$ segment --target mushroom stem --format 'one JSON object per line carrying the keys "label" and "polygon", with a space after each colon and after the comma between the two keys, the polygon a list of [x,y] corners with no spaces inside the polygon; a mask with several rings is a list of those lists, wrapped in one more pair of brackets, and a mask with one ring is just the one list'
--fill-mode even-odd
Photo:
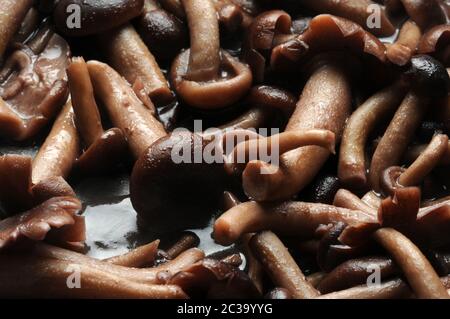
{"label": "mushroom stem", "polygon": [[412,56],[416,53],[420,40],[422,36],[422,32],[415,22],[408,20],[403,25],[401,29],[398,37],[395,43],[387,48],[387,52],[386,53],[389,60],[393,63],[400,66],[404,66],[410,61]]}
{"label": "mushroom stem", "polygon": [[82,57],[74,57],[67,69],[67,73],[69,82],[69,86],[71,93],[72,102],[78,129],[87,149],[92,144],[103,134],[103,128],[101,122],[100,114],[94,97],[94,92],[86,63]]}
{"label": "mushroom stem", "polygon": [[[390,36],[395,32],[395,28],[390,21],[383,7],[370,0],[349,0],[345,1],[325,0],[303,0],[301,4],[320,13],[327,13],[346,18],[355,22],[370,32],[378,36]],[[370,26],[369,22],[371,22],[371,15],[375,12],[377,13],[380,20],[381,25],[372,27]],[[374,6],[378,6],[379,12],[373,11]]]}
{"label": "mushroom stem", "polygon": [[372,215],[362,211],[346,209],[328,205],[298,202],[287,202],[280,204],[263,204],[255,202],[247,202],[232,208],[219,217],[214,224],[214,239],[219,243],[225,245],[229,245],[237,241],[243,234],[248,233],[271,229],[273,231],[285,235],[293,235],[308,238],[312,238],[318,226],[322,224],[327,224],[339,222],[343,222],[350,225],[363,222],[372,223],[376,221]]}
{"label": "mushroom stem", "polygon": [[343,134],[339,158],[338,175],[343,184],[359,189],[365,187],[367,182],[366,172],[365,149],[368,137],[377,125],[385,118],[395,111],[404,96],[404,87],[399,81],[397,83],[379,92],[371,97],[359,107],[351,116],[348,121]]}
{"label": "mushroom stem", "polygon": [[156,240],[146,245],[144,245],[132,250],[125,254],[109,258],[104,260],[105,261],[112,264],[127,267],[138,268],[152,264],[155,259],[160,241]]}
{"label": "mushroom stem", "polygon": [[437,0],[401,0],[402,4],[410,18],[420,26],[422,30],[426,30],[427,28],[436,24],[444,23],[445,17],[439,5]]}
{"label": "mushroom stem", "polygon": [[304,132],[290,131],[265,138],[261,137],[240,143],[236,146],[228,157],[227,162],[227,166],[231,172],[237,170],[237,165],[247,163],[254,160],[260,160],[254,156],[264,154],[271,157],[275,156],[279,157],[283,154],[301,147],[312,145],[320,146],[327,149],[332,153],[334,153],[335,145],[335,135],[333,132],[325,130],[312,130]]}
{"label": "mushroom stem", "polygon": [[166,104],[173,100],[173,95],[163,74],[154,57],[142,40],[132,25],[128,24],[115,30],[102,34],[99,38],[106,55],[112,67],[122,75],[135,87],[139,85],[143,85],[142,92],[137,92],[138,96],[144,100],[145,96],[149,96],[152,101],[156,104]]}
{"label": "mushroom stem", "polygon": [[306,279],[304,275],[280,239],[273,233],[269,231],[266,231],[256,235],[251,239],[250,244],[255,254],[271,278],[275,286],[288,289],[294,299],[307,299],[314,298],[320,295],[320,294]]}
{"label": "mushroom stem", "polygon": [[398,180],[399,184],[405,187],[419,185],[428,174],[440,163],[442,159],[447,153],[448,148],[449,144],[449,139],[447,135],[443,134],[439,134],[434,136],[432,140],[428,146],[424,151],[408,169],[401,174]]}
{"label": "mushroom stem", "polygon": [[243,248],[246,259],[246,263],[248,268],[247,273],[249,277],[252,281],[255,286],[262,295],[263,292],[263,282],[264,270],[261,264],[254,254],[250,246],[250,242],[255,233],[250,233],[242,236]]}
{"label": "mushroom stem", "polygon": [[206,81],[214,79],[218,76],[221,62],[220,51],[219,28],[217,14],[212,1],[196,0],[181,0],[186,13],[190,32],[190,52],[188,69],[186,78],[192,81]]}
{"label": "mushroom stem", "polygon": [[[34,297],[47,298],[51,297],[64,298],[163,298],[167,299],[176,298],[187,298],[186,294],[178,286],[146,284],[134,282],[116,274],[84,264],[76,264],[70,261],[41,258],[3,255],[0,259],[0,295],[4,297]],[[80,286],[75,289],[69,289],[68,284],[76,284],[75,279],[72,283],[69,279],[73,277],[74,272],[79,272]]]}
{"label": "mushroom stem", "polygon": [[361,199],[362,201],[371,207],[377,209],[380,207],[382,199],[381,199],[379,194],[378,194],[373,191],[368,191]]}
{"label": "mushroom stem", "polygon": [[[285,132],[304,132],[314,129],[331,130],[336,136],[336,142],[340,139],[345,123],[350,112],[351,102],[350,86],[344,71],[333,62],[329,62],[316,70],[311,77],[305,87],[297,107],[286,128]],[[280,167],[275,174],[263,175],[261,170],[268,164],[258,161],[250,162],[246,167],[243,174],[243,184],[246,194],[253,199],[261,201],[269,201],[289,198],[296,194],[312,181],[330,155],[330,150],[315,146],[299,148],[283,155],[280,160]]]}
{"label": "mushroom stem", "polygon": [[20,26],[22,21],[26,15],[28,11],[32,6],[34,0],[2,0],[0,7],[0,62],[2,61],[3,55],[7,48],[10,41]]}
{"label": "mushroom stem", "polygon": [[74,121],[74,113],[71,101],[68,101],[62,110],[55,122],[51,131],[33,161],[32,170],[32,184],[37,184],[53,177],[61,177],[66,178],[69,174],[78,155],[80,150],[80,145],[77,130]]}
{"label": "mushroom stem", "polygon": [[387,282],[376,285],[369,286],[365,284],[363,285],[340,291],[322,295],[317,298],[322,299],[396,299],[403,298],[411,296],[411,291],[408,286],[403,280],[399,279],[394,279]]}
{"label": "mushroom stem", "polygon": [[401,233],[391,228],[384,228],[376,231],[373,235],[376,241],[382,245],[391,255],[403,272],[414,292],[418,298],[439,298],[448,299],[450,298],[447,292],[435,271],[429,262],[416,245],[415,245]]}
{"label": "mushroom stem", "polygon": [[144,106],[128,84],[119,74],[106,64],[95,61],[88,61],[88,66],[90,77],[96,94],[104,104],[114,125],[123,131],[127,139],[133,155],[137,159],[151,145],[160,138],[166,135],[164,127],[157,119],[153,117],[150,110]]}
{"label": "mushroom stem", "polygon": [[198,246],[200,241],[199,237],[194,233],[190,232],[187,232],[170,248],[166,251],[167,254],[170,259],[174,259],[175,258],[185,251],[191,248],[193,248]]}
{"label": "mushroom stem", "polygon": [[354,210],[358,210],[366,212],[371,215],[375,218],[377,218],[377,210],[367,204],[363,201],[356,195],[349,191],[344,189],[340,189],[336,194],[333,203],[336,206]]}
{"label": "mushroom stem", "polygon": [[425,99],[420,97],[413,92],[409,92],[398,109],[386,131],[378,145],[372,159],[369,174],[369,180],[370,184],[375,191],[380,191],[380,179],[384,170],[399,163],[409,144],[425,113],[426,106],[429,102]]}

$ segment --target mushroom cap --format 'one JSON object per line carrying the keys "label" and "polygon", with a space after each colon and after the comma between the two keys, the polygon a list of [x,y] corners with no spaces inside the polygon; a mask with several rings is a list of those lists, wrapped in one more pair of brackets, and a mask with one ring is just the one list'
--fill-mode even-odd
{"label": "mushroom cap", "polygon": [[[55,24],[59,31],[65,35],[70,36],[84,36],[101,33],[121,25],[135,17],[141,13],[145,0],[60,0],[54,9],[53,16]],[[70,27],[68,22],[73,20],[73,15],[77,13],[73,9],[69,10],[71,5],[78,6],[81,16],[80,27]]]}
{"label": "mushroom cap", "polygon": [[7,72],[10,63],[18,67],[20,71],[0,80],[0,135],[17,140],[24,140],[33,136],[59,111],[61,106],[66,102],[68,94],[67,76],[65,71],[71,54],[67,42],[61,37],[55,34],[50,39],[41,53],[36,54],[27,47],[23,47],[12,54],[2,70]]}
{"label": "mushroom cap", "polygon": [[205,82],[197,82],[185,79],[188,68],[190,50],[188,49],[179,54],[175,59],[172,65],[170,77],[176,91],[187,104],[194,107],[208,110],[222,108],[229,106],[238,101],[245,95],[250,88],[252,83],[252,74],[248,66],[229,54],[223,50],[221,52],[222,60],[221,73],[218,79]]}
{"label": "mushroom cap", "polygon": [[122,131],[117,128],[112,128],[101,135],[81,156],[76,163],[76,167],[83,172],[94,174],[107,172],[117,165],[127,149],[127,141]]}
{"label": "mushroom cap", "polygon": [[179,53],[181,49],[187,46],[189,42],[187,27],[177,18],[164,10],[157,9],[148,12],[140,18],[137,24],[137,30],[146,45],[150,48],[153,55],[159,60],[169,61]]}
{"label": "mushroom cap", "polygon": [[[164,232],[182,230],[200,226],[208,222],[219,206],[222,193],[226,183],[226,176],[222,164],[208,164],[203,161],[199,163],[194,163],[196,156],[203,156],[203,151],[208,142],[198,135],[187,132],[177,132],[160,139],[147,149],[136,162],[131,177],[130,187],[132,204],[138,214],[139,222],[144,226],[156,231]],[[187,160],[181,162],[179,156]]]}
{"label": "mushroom cap", "polygon": [[436,59],[428,55],[416,55],[411,59],[411,63],[408,70],[405,73],[406,77],[412,81],[412,87],[420,94],[433,98],[446,97],[449,91],[450,83],[450,77],[445,67]]}

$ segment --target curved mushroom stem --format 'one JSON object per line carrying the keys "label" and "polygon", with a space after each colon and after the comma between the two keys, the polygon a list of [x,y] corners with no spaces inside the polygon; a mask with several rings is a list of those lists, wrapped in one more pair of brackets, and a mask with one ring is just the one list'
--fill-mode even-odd
{"label": "curved mushroom stem", "polygon": [[402,66],[406,65],[410,60],[412,56],[416,53],[420,40],[422,36],[422,32],[415,22],[408,20],[403,24],[396,42],[387,48],[387,56],[389,60],[393,63],[397,65]]}
{"label": "curved mushroom stem", "polygon": [[273,233],[269,231],[266,231],[256,235],[251,239],[250,244],[254,253],[260,261],[277,287],[281,287],[289,290],[293,298],[298,299],[307,299],[314,298],[320,295],[320,294],[306,279],[304,275],[280,239]]}
{"label": "curved mushroom stem", "polygon": [[378,145],[372,159],[369,174],[369,180],[370,184],[375,191],[380,191],[380,179],[383,171],[389,167],[397,165],[404,154],[409,144],[425,113],[426,106],[428,103],[427,99],[422,98],[411,91],[405,98],[395,114],[390,124]]}
{"label": "curved mushroom stem", "polygon": [[445,17],[439,5],[437,0],[401,0],[402,3],[407,13],[411,18],[414,21],[420,26],[422,30],[426,30],[428,27],[445,22]]}
{"label": "curved mushroom stem", "polygon": [[123,78],[119,74],[106,64],[95,61],[88,61],[88,66],[90,77],[96,94],[104,104],[114,125],[123,131],[127,139],[133,155],[136,159],[151,145],[160,138],[166,135],[164,127],[157,119],[153,117],[150,110],[146,108]]}
{"label": "curved mushroom stem", "polygon": [[67,178],[80,151],[80,145],[77,130],[74,121],[74,113],[71,101],[68,101],[64,107],[54,124],[52,130],[33,161],[32,176],[32,184],[37,184],[53,177],[60,177]]}
{"label": "curved mushroom stem", "polygon": [[323,278],[317,288],[322,294],[338,291],[350,288],[354,286],[361,285],[367,282],[368,278],[376,268],[380,275],[380,279],[388,278],[395,274],[398,274],[398,270],[391,258],[387,258],[367,257],[368,258],[354,259],[345,262],[341,264]]}
{"label": "curved mushroom stem", "polygon": [[[69,261],[31,257],[2,255],[0,266],[0,295],[6,297],[34,297],[38,296],[42,298],[48,297],[67,298],[163,298],[167,299],[174,298],[187,298],[186,294],[178,286],[146,284],[131,281],[119,275],[84,264],[75,264]],[[68,289],[67,282],[75,270],[80,272],[80,289]]]}
{"label": "curved mushroom stem", "polygon": [[157,254],[158,248],[160,241],[156,240],[148,244],[141,246],[133,250],[132,250],[125,254],[109,258],[103,261],[116,265],[127,267],[138,268],[152,264]]}
{"label": "curved mushroom stem", "polygon": [[261,231],[270,229],[275,232],[285,235],[301,235],[302,237],[309,238],[313,237],[316,230],[321,224],[327,224],[339,222],[343,222],[350,225],[364,222],[371,223],[378,222],[372,215],[362,211],[346,209],[328,205],[297,202],[288,202],[281,204],[263,204],[255,202],[247,202],[232,208],[219,217],[214,224],[214,239],[219,243],[225,245],[230,245],[239,239],[242,234]]}
{"label": "curved mushroom stem", "polygon": [[336,206],[354,210],[358,210],[366,212],[371,215],[375,218],[377,218],[377,210],[367,204],[363,201],[357,196],[349,191],[344,189],[340,189],[336,194],[333,203]]}
{"label": "curved mushroom stem", "polygon": [[356,110],[349,119],[343,134],[339,158],[338,175],[343,184],[357,189],[365,187],[367,182],[366,173],[365,148],[370,134],[377,125],[397,108],[404,96],[404,86],[399,81],[397,83],[375,94],[360,106]]}
{"label": "curved mushroom stem", "polygon": [[[273,159],[276,155],[277,158],[283,154],[301,147],[315,145],[328,149],[332,153],[334,153],[335,145],[335,135],[333,132],[325,130],[309,130],[311,131],[301,132],[291,131],[265,138],[263,137],[239,143],[233,150],[227,159],[225,167],[231,172],[236,171],[239,165],[247,163],[250,161],[258,160],[261,155],[266,155]],[[277,169],[274,166],[274,173]]]}
{"label": "curved mushroom stem", "polygon": [[408,281],[418,298],[438,298],[449,299],[450,297],[432,266],[426,258],[417,247],[407,238],[396,230],[389,228],[384,228],[376,231],[373,235],[376,241],[380,243],[392,256],[405,275]]}
{"label": "curved mushroom stem", "polygon": [[322,299],[397,299],[401,298],[410,297],[412,293],[407,284],[403,280],[399,279],[394,279],[387,282],[377,285],[368,286],[367,284],[340,291],[322,295],[317,298]]}
{"label": "curved mushroom stem", "polygon": [[20,26],[22,21],[26,15],[28,11],[32,6],[34,0],[3,0],[0,6],[0,63],[10,41]]}
{"label": "curved mushroom stem", "polygon": [[[344,71],[334,63],[330,62],[317,69],[311,77],[305,87],[297,107],[286,128],[285,132],[304,132],[314,129],[331,130],[336,136],[336,142],[340,139],[345,123],[350,112],[351,100],[350,86]],[[262,168],[270,169],[266,163],[257,161],[248,163],[243,174],[243,184],[246,194],[256,200],[263,201],[284,199],[289,198],[305,187],[316,175],[330,155],[330,151],[316,146],[310,146],[294,150],[281,156],[280,167],[275,174],[262,175]]]}
{"label": "curved mushroom stem", "polygon": [[[352,0],[346,1],[324,0],[304,0],[301,4],[320,13],[329,13],[338,16],[344,17],[353,21],[364,27],[365,29],[378,36],[390,36],[395,32],[395,28],[390,21],[383,7],[370,0]],[[379,17],[381,25],[373,27],[371,27],[369,23],[371,14],[373,14],[374,6],[378,6],[379,12]]]}
{"label": "curved mushroom stem", "polygon": [[73,57],[71,63],[67,70],[67,72],[73,107],[77,123],[80,123],[77,127],[84,142],[86,147],[88,147],[96,141],[103,133],[103,128],[101,122],[100,114],[94,98],[94,94],[92,85],[87,66],[83,58],[79,57]]}
{"label": "curved mushroom stem", "polygon": [[195,0],[182,0],[183,5],[186,13],[190,32],[190,52],[188,70],[186,74],[187,79],[198,82],[202,81],[206,81],[214,79],[218,76],[221,62],[220,51],[219,28],[216,11],[212,1]]}
{"label": "curved mushroom stem", "polygon": [[411,186],[419,185],[428,174],[440,163],[442,159],[447,153],[448,148],[449,144],[449,139],[447,135],[443,134],[437,134],[432,140],[428,146],[424,151],[409,168],[400,175],[398,181],[399,184],[406,187]]}

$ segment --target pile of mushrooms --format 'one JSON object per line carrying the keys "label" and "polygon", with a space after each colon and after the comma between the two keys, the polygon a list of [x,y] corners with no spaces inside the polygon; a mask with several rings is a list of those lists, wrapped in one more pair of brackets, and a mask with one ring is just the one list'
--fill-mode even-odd
{"label": "pile of mushrooms", "polygon": [[[204,298],[345,299],[450,298],[450,6],[445,0],[346,0],[269,1],[265,0],[62,0],[58,1],[4,0],[0,2],[0,297],[19,298]],[[118,171],[128,173],[131,207],[137,214],[138,233],[158,239],[111,258],[99,259],[88,255],[85,206],[74,189],[78,181],[100,175],[115,176]],[[205,229],[222,249],[207,256],[195,229]],[[70,8],[79,8],[80,16],[74,18]],[[31,156],[19,150],[36,148]],[[175,234],[179,237],[174,244],[167,239]]]}

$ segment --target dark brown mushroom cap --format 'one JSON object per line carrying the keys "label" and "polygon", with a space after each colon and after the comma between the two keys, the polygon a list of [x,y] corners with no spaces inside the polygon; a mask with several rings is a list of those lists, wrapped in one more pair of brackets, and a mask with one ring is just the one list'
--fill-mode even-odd
{"label": "dark brown mushroom cap", "polygon": [[[135,17],[141,13],[145,0],[60,0],[54,10],[53,16],[55,24],[59,31],[65,35],[70,36],[84,36],[101,33],[121,25]],[[68,23],[75,11],[67,9],[71,5],[78,6],[81,16],[80,27],[75,27],[71,28]]]}
{"label": "dark brown mushroom cap", "polygon": [[250,88],[252,83],[252,75],[248,66],[240,61],[222,49],[221,54],[221,70],[219,78],[204,82],[197,82],[189,80],[185,78],[188,68],[190,50],[188,49],[177,56],[172,65],[170,77],[175,89],[180,96],[188,105],[202,109],[214,109],[226,107],[240,100]]}
{"label": "dark brown mushroom cap", "polygon": [[[202,159],[200,163],[194,163],[195,157],[203,154],[204,147],[209,143],[198,135],[186,132],[177,132],[160,139],[147,149],[136,162],[132,173],[130,187],[132,204],[137,212],[141,224],[154,230],[165,232],[187,229],[199,226],[207,222],[220,204],[221,195],[226,184],[226,179],[223,164],[207,164]],[[191,163],[186,163],[182,158],[190,159]]]}
{"label": "dark brown mushroom cap", "polygon": [[331,15],[324,14],[314,17],[311,21],[308,29],[296,38],[275,47],[272,52],[271,59],[271,65],[273,69],[281,69],[291,68],[296,65],[301,65],[319,53],[333,51],[347,51],[361,55],[362,54],[374,57],[377,61],[386,62],[386,47],[380,40],[357,24],[349,20]]}
{"label": "dark brown mushroom cap", "polygon": [[139,18],[137,25],[137,30],[146,45],[150,48],[153,55],[159,60],[169,61],[177,55],[181,50],[183,48],[187,47],[189,40],[187,26],[172,14],[160,9],[156,9],[148,12]]}
{"label": "dark brown mushroom cap", "polygon": [[6,63],[0,75],[0,135],[17,140],[25,140],[35,135],[59,110],[67,99],[68,91],[66,69],[70,55],[70,50],[66,41],[55,33],[40,54],[36,54],[26,46],[14,52]]}
{"label": "dark brown mushroom cap", "polygon": [[410,65],[405,74],[408,79],[412,82],[412,87],[418,93],[427,97],[435,98],[446,97],[449,91],[450,85],[450,77],[445,67],[436,59],[428,55],[417,55],[412,58]]}
{"label": "dark brown mushroom cap", "polygon": [[291,33],[291,18],[288,13],[281,10],[270,10],[262,13],[255,18],[249,27],[243,45],[242,51],[243,60],[250,65],[254,77],[256,82],[262,82],[264,78],[265,68],[270,55],[271,50],[274,45],[274,39],[277,34],[287,34]]}
{"label": "dark brown mushroom cap", "polygon": [[84,173],[99,174],[107,172],[116,167],[128,148],[126,139],[122,131],[117,128],[112,128],[101,135],[79,158],[76,163],[76,168]]}

